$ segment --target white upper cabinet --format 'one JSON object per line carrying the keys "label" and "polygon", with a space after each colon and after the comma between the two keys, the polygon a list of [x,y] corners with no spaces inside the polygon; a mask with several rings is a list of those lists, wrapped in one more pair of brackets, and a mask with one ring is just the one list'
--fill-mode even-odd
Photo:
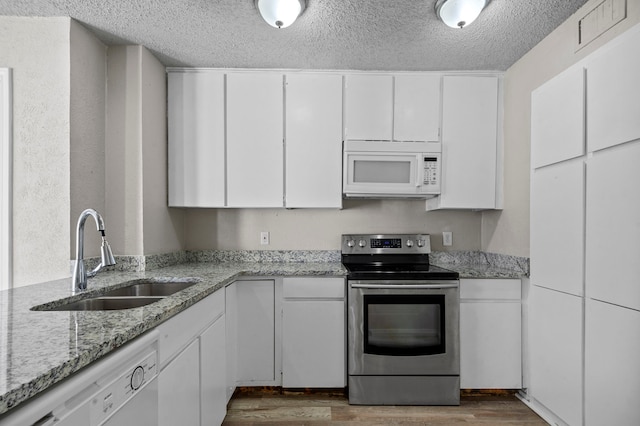
{"label": "white upper cabinet", "polygon": [[345,77],[345,140],[404,141],[438,141],[440,113],[440,74],[406,74],[390,75],[368,74],[352,74]]}
{"label": "white upper cabinet", "polygon": [[227,203],[229,207],[283,207],[284,170],[283,163],[283,75],[279,73],[262,72],[258,73],[235,72],[227,74]]}
{"label": "white upper cabinet", "polygon": [[588,99],[587,118],[587,143],[589,151],[594,151],[640,138],[640,75],[640,32],[636,29],[634,33],[617,42],[609,49],[602,52],[587,63],[587,95]]}
{"label": "white upper cabinet", "polygon": [[335,74],[286,74],[285,153],[286,182],[285,187],[285,206],[289,208],[316,208],[323,207],[342,208],[342,76]]}
{"label": "white upper cabinet", "polygon": [[397,141],[424,141],[439,142],[440,102],[441,74],[423,74],[419,75],[405,74],[394,76],[395,90],[393,139]]}
{"label": "white upper cabinet", "polygon": [[585,221],[584,206],[585,177],[584,164],[581,158],[534,170],[532,175],[531,198],[531,279],[537,285],[565,292],[579,296],[583,295],[584,245],[584,225]]}
{"label": "white upper cabinet", "polygon": [[345,117],[344,140],[391,140],[393,124],[393,77],[389,75],[354,74],[345,76]]}
{"label": "white upper cabinet", "polygon": [[168,179],[169,207],[220,207],[225,205],[225,170],[224,74],[217,72],[172,72],[168,73]]}
{"label": "white upper cabinet", "polygon": [[582,66],[574,66],[533,91],[531,97],[531,137],[532,167],[535,168],[577,157],[584,154],[584,70]]}
{"label": "white upper cabinet", "polygon": [[427,210],[438,209],[491,209],[500,208],[499,192],[498,149],[498,133],[499,79],[494,76],[460,76],[443,76],[442,129],[442,180],[441,195],[427,201]]}
{"label": "white upper cabinet", "polygon": [[640,181],[640,168],[638,164],[640,157],[640,140],[632,143],[597,152],[587,161],[586,256],[586,292],[588,297],[635,309],[640,311],[640,286],[637,281],[640,274],[640,193],[637,186]]}

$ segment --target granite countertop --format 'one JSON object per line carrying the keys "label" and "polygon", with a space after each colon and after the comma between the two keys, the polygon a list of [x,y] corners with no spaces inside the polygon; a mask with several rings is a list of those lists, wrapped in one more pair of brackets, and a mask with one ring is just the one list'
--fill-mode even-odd
{"label": "granite countertop", "polygon": [[513,278],[517,279],[529,276],[529,259],[521,257],[499,254],[475,251],[456,251],[454,252],[433,252],[430,256],[430,263],[440,267],[458,272],[461,278],[483,278],[504,279]]}
{"label": "granite countertop", "polygon": [[[106,287],[113,288],[133,280],[145,279],[194,278],[198,283],[158,302],[138,308],[114,311],[32,311],[32,307],[45,304],[54,307],[55,301],[71,297],[71,278],[37,284],[0,292],[0,416],[6,412],[95,361],[242,276],[346,276],[346,271],[339,261],[314,262],[301,262],[294,258],[279,262],[238,261],[227,253],[222,259],[179,264],[144,272],[104,272],[89,280],[87,292],[72,298],[77,299],[96,296],[104,292]],[[460,273],[460,278],[519,278],[527,274],[512,265],[502,265],[493,259],[457,255],[454,259],[447,256],[435,256],[431,263]]]}
{"label": "granite countertop", "polygon": [[346,272],[341,263],[243,263],[198,263],[177,265],[144,272],[103,272],[88,281],[88,291],[73,298],[77,299],[103,292],[105,287],[113,287],[131,280],[150,278],[160,279],[194,277],[201,281],[197,284],[155,303],[138,308],[114,311],[32,311],[31,307],[71,297],[70,278],[37,284],[0,292],[0,416],[4,413],[154,327],[241,276],[344,276]]}
{"label": "granite countertop", "polygon": [[492,279],[519,279],[524,277],[527,275],[523,271],[487,264],[457,263],[438,263],[432,262],[434,265],[460,273],[459,274],[459,278]]}

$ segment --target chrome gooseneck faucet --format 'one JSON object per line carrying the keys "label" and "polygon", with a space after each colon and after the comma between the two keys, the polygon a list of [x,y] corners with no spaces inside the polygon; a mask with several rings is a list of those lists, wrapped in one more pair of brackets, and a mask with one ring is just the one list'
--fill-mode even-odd
{"label": "chrome gooseneck faucet", "polygon": [[[86,209],[79,216],[76,229],[76,257],[73,274],[72,285],[72,293],[79,291],[86,290],[87,286],[87,278],[96,275],[98,271],[104,267],[113,265],[116,263],[110,247],[105,238],[105,230],[104,221],[100,214],[95,209]],[[84,253],[83,249],[84,241],[84,228],[85,222],[89,215],[93,217],[97,225],[97,229],[101,234],[102,238],[101,251],[101,263],[90,272],[86,272],[84,261]]]}

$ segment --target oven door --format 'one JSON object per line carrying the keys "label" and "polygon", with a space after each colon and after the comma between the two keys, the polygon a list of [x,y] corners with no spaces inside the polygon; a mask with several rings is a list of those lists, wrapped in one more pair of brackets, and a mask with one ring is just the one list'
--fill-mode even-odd
{"label": "oven door", "polygon": [[459,375],[459,284],[458,280],[446,281],[399,281],[349,280],[348,338],[348,362],[350,375]]}

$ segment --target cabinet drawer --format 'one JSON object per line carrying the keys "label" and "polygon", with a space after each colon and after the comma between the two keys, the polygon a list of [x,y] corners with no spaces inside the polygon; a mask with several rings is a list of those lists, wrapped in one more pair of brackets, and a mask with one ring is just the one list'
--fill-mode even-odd
{"label": "cabinet drawer", "polygon": [[345,282],[343,278],[283,278],[283,298],[344,298],[345,292]]}
{"label": "cabinet drawer", "polygon": [[158,326],[160,333],[158,348],[159,367],[164,367],[165,363],[171,359],[183,348],[195,338],[211,323],[225,312],[225,304],[224,289],[221,289]]}
{"label": "cabinet drawer", "polygon": [[518,279],[460,279],[460,299],[474,299],[507,300],[516,300],[520,301],[521,297],[521,281]]}

